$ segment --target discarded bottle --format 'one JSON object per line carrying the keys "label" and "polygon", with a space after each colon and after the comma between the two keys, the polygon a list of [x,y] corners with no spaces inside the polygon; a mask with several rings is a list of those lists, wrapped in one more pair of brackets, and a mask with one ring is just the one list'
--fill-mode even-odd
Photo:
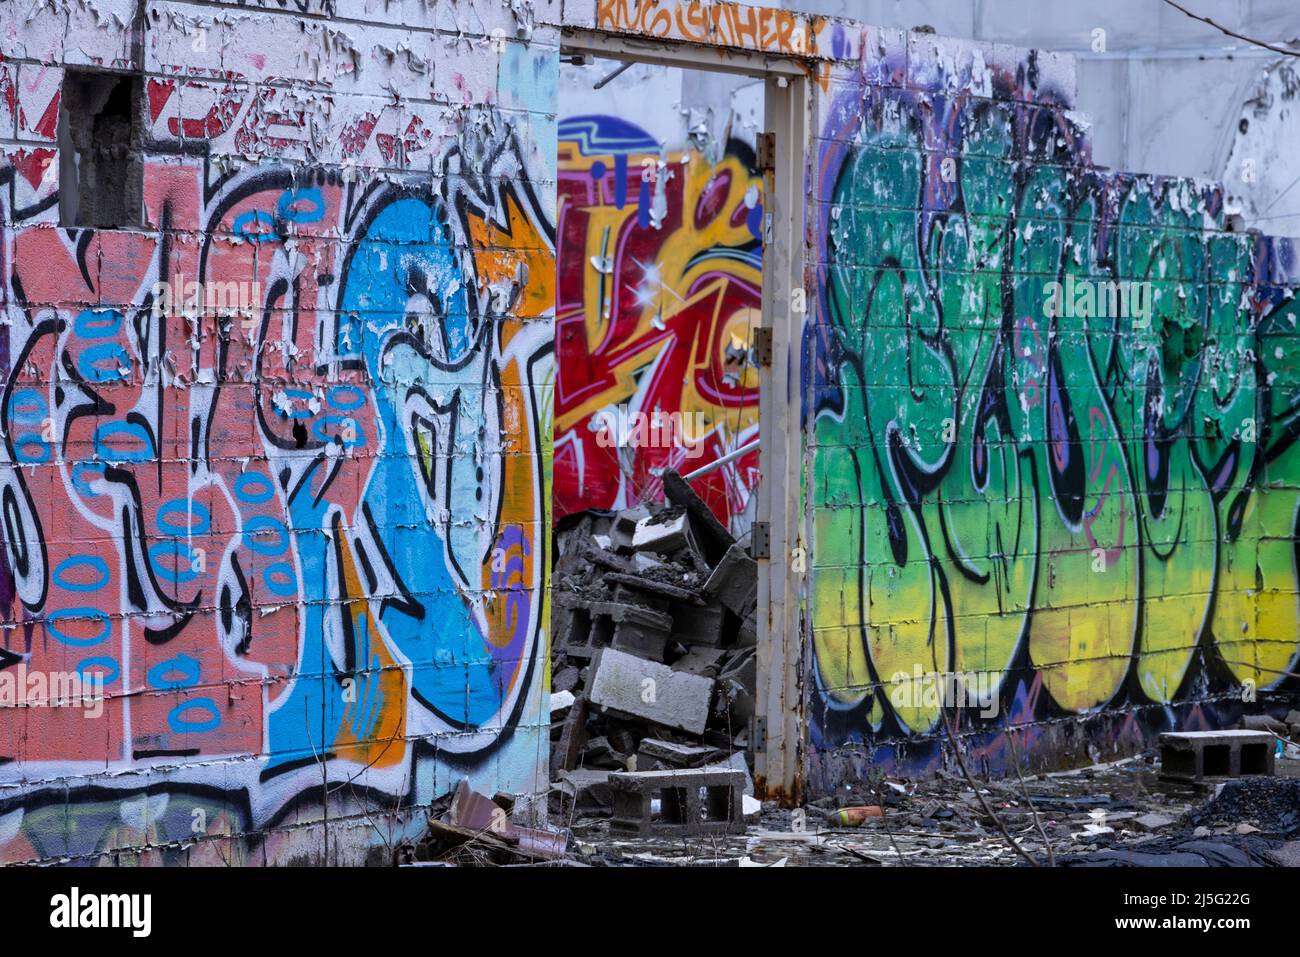
{"label": "discarded bottle", "polygon": [[839,809],[833,817],[834,822],[840,827],[860,827],[868,818],[879,818],[884,816],[883,808],[879,806],[858,806]]}

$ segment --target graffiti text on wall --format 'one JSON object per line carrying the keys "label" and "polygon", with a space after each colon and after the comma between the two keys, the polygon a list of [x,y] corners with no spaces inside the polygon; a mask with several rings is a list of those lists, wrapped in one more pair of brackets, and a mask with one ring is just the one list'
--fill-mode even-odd
{"label": "graffiti text on wall", "polygon": [[[70,708],[0,710],[0,860],[71,853],[72,832],[40,813],[40,789],[81,773],[159,768],[158,775],[95,777],[97,788],[167,785],[243,811],[237,827],[259,828],[322,782],[386,796],[413,792],[413,763],[420,753],[512,763],[522,788],[538,773],[537,748],[515,733],[532,715],[542,682],[548,414],[540,399],[550,379],[554,238],[529,184],[510,128],[485,115],[447,149],[442,175],[393,181],[318,168],[263,165],[220,176],[201,160],[151,162],[146,173],[147,230],[132,233],[19,226],[6,236],[6,305],[0,481],[5,546],[0,591],[6,617],[0,667],[98,676],[108,697],[101,718]],[[197,310],[154,302],[151,291],[179,274],[206,288],[257,289],[257,301]],[[99,831],[81,827],[79,849],[93,851]]]}
{"label": "graffiti text on wall", "polygon": [[[1296,339],[1295,250],[1285,243],[1224,231],[1220,193],[1179,179],[1108,174],[1088,166],[1079,129],[1048,95],[1027,103],[1010,96],[1011,78],[1000,76],[992,99],[963,92],[965,76],[927,93],[865,84],[836,103],[821,155],[820,318],[816,326],[813,615],[818,745],[925,738],[941,731],[946,707],[936,695],[889,693],[923,673],[992,677],[1011,723],[1149,706],[1168,725],[1178,705],[1288,682],[1300,645],[1296,535],[1300,485],[1300,341]],[[1099,309],[1092,291],[1123,288],[1128,283],[1149,288],[1149,311],[1135,316]],[[1079,293],[1071,308],[1044,309],[1056,282]]]}
{"label": "graffiti text on wall", "polygon": [[[581,116],[561,122],[555,489],[557,515],[588,507],[619,508],[661,495],[659,475],[664,467],[699,468],[757,437],[757,372],[751,361],[751,337],[761,312],[760,260],[761,180],[735,150],[711,167],[698,151],[664,156],[656,142],[635,125],[606,116]],[[757,468],[756,451],[698,481],[696,488],[723,521],[740,522],[751,499]],[[607,441],[608,424],[630,419],[674,422],[667,442]]]}

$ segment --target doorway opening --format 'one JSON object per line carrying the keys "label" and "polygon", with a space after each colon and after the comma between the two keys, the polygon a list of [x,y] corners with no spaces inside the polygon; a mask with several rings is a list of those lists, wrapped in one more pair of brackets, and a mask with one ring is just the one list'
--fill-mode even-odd
{"label": "doorway opening", "polygon": [[559,122],[554,483],[556,544],[552,596],[552,677],[556,693],[575,693],[575,705],[553,736],[552,773],[582,768],[655,770],[726,762],[745,769],[757,798],[799,800],[803,696],[798,681],[802,648],[798,599],[801,447],[798,335],[803,311],[802,191],[808,94],[805,70],[797,60],[570,29],[562,42]]}

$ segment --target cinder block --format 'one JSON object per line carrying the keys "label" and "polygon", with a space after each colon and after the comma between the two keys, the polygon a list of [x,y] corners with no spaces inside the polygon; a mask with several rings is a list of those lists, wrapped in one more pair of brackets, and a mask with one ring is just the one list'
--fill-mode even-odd
{"label": "cinder block", "polygon": [[724,606],[743,619],[754,609],[757,599],[757,564],[740,544],[734,544],[727,549],[722,559],[713,570],[704,587],[707,594],[717,599]]}
{"label": "cinder block", "polygon": [[1163,732],[1159,738],[1161,778],[1199,781],[1207,777],[1236,777],[1248,775],[1273,775],[1275,768],[1275,738],[1267,732],[1240,730],[1224,730],[1200,732]]}
{"label": "cinder block", "polygon": [[631,546],[637,550],[647,550],[666,555],[686,546],[688,542],[688,519],[684,513],[672,518],[666,518],[662,515],[645,518],[637,522],[631,540]]}
{"label": "cinder block", "polygon": [[718,646],[722,640],[724,610],[718,605],[703,606],[679,605],[673,613],[673,637],[688,645],[703,645]]}
{"label": "cinder block", "polygon": [[673,670],[668,666],[641,658],[613,648],[605,648],[600,651],[598,660],[595,664],[590,699],[601,708],[697,734],[702,733],[707,721],[714,685],[711,679]]}
{"label": "cinder block", "polygon": [[609,644],[613,648],[657,661],[662,660],[671,633],[672,617],[643,606],[613,602],[594,602],[589,606],[593,622],[592,635],[597,642]]}
{"label": "cinder block", "polygon": [[[681,836],[708,833],[744,832],[743,799],[746,775],[737,769],[699,769],[638,772],[613,772],[608,776],[613,795],[612,832],[644,835]],[[652,801],[657,798],[660,802],[659,817],[653,816]]]}

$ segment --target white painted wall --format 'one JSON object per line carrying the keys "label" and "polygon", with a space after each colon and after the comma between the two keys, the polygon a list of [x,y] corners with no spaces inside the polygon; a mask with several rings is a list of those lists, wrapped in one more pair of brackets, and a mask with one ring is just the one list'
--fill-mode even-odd
{"label": "white painted wall", "polygon": [[[850,18],[874,25],[908,28],[931,25],[938,34],[1070,52],[1078,58],[1078,107],[1092,117],[1094,161],[1099,165],[1136,172],[1192,176],[1225,182],[1231,207],[1240,210],[1247,226],[1280,235],[1300,236],[1300,61],[1242,42],[1191,18],[1158,0],[852,0],[765,0],[762,4]],[[618,64],[600,63],[590,67],[562,69],[560,115],[609,111],[640,123],[671,148],[683,146],[690,130],[705,129],[716,144],[731,130],[750,142],[761,119],[761,85],[742,78],[638,66],[598,92],[591,85]],[[1300,51],[1300,0],[1179,0],[1185,6],[1247,36]]]}

